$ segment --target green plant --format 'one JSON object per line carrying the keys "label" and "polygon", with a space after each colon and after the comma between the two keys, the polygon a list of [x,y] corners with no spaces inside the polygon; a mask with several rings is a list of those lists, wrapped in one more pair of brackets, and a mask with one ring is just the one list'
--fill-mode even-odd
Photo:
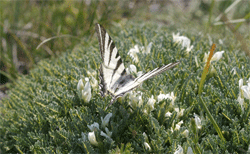
{"label": "green plant", "polygon": [[[249,100],[245,98],[242,109],[237,100],[239,91],[239,79],[243,78],[245,82],[250,76],[249,70],[241,68],[249,68],[250,60],[230,38],[230,32],[224,37],[227,38],[222,45],[217,45],[217,51],[224,50],[222,58],[212,62],[204,83],[202,92],[198,95],[198,89],[205,64],[204,52],[208,51],[211,47],[206,35],[187,32],[181,34],[192,36],[192,44],[194,48],[188,53],[179,44],[174,42],[172,36],[172,30],[166,27],[160,27],[155,24],[129,24],[106,28],[114,41],[127,68],[131,63],[144,72],[171,62],[179,60],[182,64],[142,84],[142,104],[134,107],[131,104],[131,95],[117,101],[104,112],[105,107],[110,103],[110,97],[101,98],[98,94],[98,88],[92,88],[92,98],[88,104],[78,97],[77,84],[80,79],[93,76],[97,79],[97,72],[100,62],[98,43],[96,38],[87,45],[77,45],[73,50],[69,50],[57,59],[43,60],[26,76],[22,76],[16,82],[16,86],[8,92],[9,98],[5,98],[0,105],[0,111],[2,115],[0,122],[0,148],[2,152],[20,153],[24,152],[41,153],[59,152],[66,153],[112,153],[121,152],[128,153],[132,152],[139,153],[174,153],[180,144],[185,153],[190,146],[195,153],[203,153],[207,152],[218,153],[246,152],[250,143],[249,115],[250,111]],[[127,53],[135,45],[146,47],[151,41],[153,45],[149,54],[138,53],[139,63],[135,63]],[[209,119],[208,115],[201,107],[201,97],[221,131],[226,142],[220,138],[214,126]],[[158,96],[160,92],[165,93],[173,92],[170,98],[159,101],[150,107],[148,103],[149,98]],[[113,113],[107,124],[103,127],[103,118],[110,113]],[[94,132],[97,144],[89,140],[89,132]],[[213,43],[218,44],[218,38]],[[192,116],[196,113],[195,120]],[[183,132],[189,130],[188,134]],[[228,40],[231,45],[227,45]]]}

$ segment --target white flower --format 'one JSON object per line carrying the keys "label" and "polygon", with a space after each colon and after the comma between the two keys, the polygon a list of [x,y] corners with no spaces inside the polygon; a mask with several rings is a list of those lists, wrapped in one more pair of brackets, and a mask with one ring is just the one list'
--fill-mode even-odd
{"label": "white flower", "polygon": [[183,154],[183,149],[179,144],[175,152],[173,153],[176,154]]}
{"label": "white flower", "polygon": [[194,113],[195,121],[196,125],[198,129],[201,129],[202,125],[201,122],[201,118],[200,120],[199,116]]}
{"label": "white flower", "polygon": [[180,109],[178,108],[173,109],[177,112],[177,118],[178,118],[182,116],[183,116],[183,114],[185,110],[185,109],[178,110]]}
{"label": "white flower", "polygon": [[137,70],[136,66],[132,64],[131,66],[130,64],[128,68],[126,68],[126,72],[129,74],[134,74],[132,73],[137,74],[137,77],[139,77],[144,74],[143,73],[142,71],[137,72]]}
{"label": "white flower", "polygon": [[182,48],[180,49],[184,49],[186,47],[187,54],[188,53],[192,50],[193,46],[193,45],[190,46],[191,41],[190,40],[190,39],[185,36],[180,36],[179,37],[180,33],[177,33],[176,36],[173,32],[172,36],[173,34],[173,41],[177,43],[182,45]]}
{"label": "white flower", "polygon": [[105,127],[106,134],[110,137],[112,136],[112,132],[107,129],[109,128]]}
{"label": "white flower", "polygon": [[[214,61],[217,61],[221,59],[222,57],[222,53],[223,55],[224,51],[218,51],[220,52],[216,52],[212,57],[210,61],[210,63]],[[207,62],[207,60],[209,56],[210,52],[206,53],[205,53],[203,61],[206,62]]]}
{"label": "white flower", "polygon": [[98,86],[98,82],[92,75],[91,78],[90,83],[93,88],[97,88]]}
{"label": "white flower", "polygon": [[163,101],[161,100],[167,99],[165,94],[162,94],[161,91],[157,98],[158,102]]}
{"label": "white flower", "polygon": [[188,147],[187,152],[187,154],[194,154],[192,148],[190,147]]}
{"label": "white flower", "polygon": [[134,62],[138,63],[139,61],[138,55],[137,54],[139,53],[139,49],[138,45],[135,45],[134,48],[131,48],[128,53],[129,56],[130,54],[130,56],[133,60]]}
{"label": "white flower", "polygon": [[88,103],[91,99],[91,95],[92,97],[91,92],[91,86],[88,78],[85,78],[86,83],[83,89],[83,82],[81,78],[79,81],[77,87],[78,94],[80,98],[84,100],[85,103]]}
{"label": "white flower", "polygon": [[237,100],[239,103],[243,112],[244,112],[244,104],[243,106],[244,102],[244,98],[242,98],[239,96]]}
{"label": "white flower", "polygon": [[149,97],[149,99],[147,103],[149,106],[152,112],[153,109],[154,111],[154,105],[156,101],[154,98],[153,94],[150,99]]}
{"label": "white flower", "polygon": [[81,133],[81,138],[78,139],[78,141],[82,142],[80,141],[85,142],[87,141],[87,139],[86,134],[82,132]]}
{"label": "white flower", "polygon": [[174,105],[174,100],[175,102],[176,97],[175,97],[173,92],[166,94],[161,94],[161,91],[157,98],[158,102],[159,102],[165,99],[170,99],[171,101],[171,105]]}
{"label": "white flower", "polygon": [[217,61],[222,58],[222,53],[223,55],[224,51],[219,51],[221,52],[216,52],[211,59],[211,63],[213,61]]}
{"label": "white flower", "polygon": [[[105,128],[106,132],[108,131],[110,134],[107,134],[102,131],[101,130],[101,134],[99,135],[103,136],[109,140],[113,141],[111,137],[112,133],[111,131],[110,133],[107,128]],[[106,129],[107,129],[107,130],[106,130]]]}
{"label": "white flower", "polygon": [[146,48],[146,51],[143,46],[142,48],[142,53],[147,54],[149,54],[151,50],[153,43],[151,41]]}
{"label": "white flower", "polygon": [[104,118],[103,120],[103,117],[101,117],[102,125],[103,128],[105,128],[109,121],[112,116],[112,113],[107,114]]}
{"label": "white flower", "polygon": [[88,134],[88,138],[91,144],[97,146],[98,146],[98,141],[97,143],[95,135],[94,130],[93,132],[89,132]]}
{"label": "white flower", "polygon": [[247,84],[249,85],[245,85],[241,87],[242,90],[245,98],[248,99],[250,99],[250,83]]}
{"label": "white flower", "polygon": [[77,90],[80,91],[84,88],[83,82],[82,79],[80,79],[77,85]]}
{"label": "white flower", "polygon": [[87,70],[87,75],[90,76],[96,77],[97,73],[97,72],[93,70],[89,67],[89,70]]}
{"label": "white flower", "polygon": [[172,113],[168,111],[165,115],[165,117],[171,117]]}
{"label": "white flower", "polygon": [[135,65],[131,64],[131,66],[130,64],[128,68],[126,68],[126,72],[129,74],[131,74],[135,73],[136,74],[137,73],[137,69]]}
{"label": "white flower", "polygon": [[130,105],[134,108],[138,107],[136,106],[140,107],[143,103],[142,97],[142,93],[140,91],[136,92],[131,91],[129,94],[130,94],[129,97],[131,101],[130,100]]}
{"label": "white flower", "polygon": [[189,131],[187,129],[183,131],[182,134],[187,138],[189,135]]}
{"label": "white flower", "polygon": [[95,131],[97,127],[98,130],[99,128],[99,124],[95,122],[91,125],[87,125],[88,127],[91,131]]}
{"label": "white flower", "polygon": [[144,142],[145,149],[148,149],[146,150],[151,151],[151,148],[147,142]]}
{"label": "white flower", "polygon": [[181,126],[182,123],[183,125],[183,120],[180,121],[180,122],[176,124],[175,129],[175,130],[179,130]]}
{"label": "white flower", "polygon": [[193,45],[189,46],[187,46],[186,50],[188,54],[193,48]]}
{"label": "white flower", "polygon": [[235,66],[231,71],[233,74],[234,76],[237,72]]}
{"label": "white flower", "polygon": [[173,133],[174,132],[172,127],[171,126],[170,131]]}
{"label": "white flower", "polygon": [[148,138],[145,132],[143,132],[143,136],[146,142],[147,140],[148,142]]}

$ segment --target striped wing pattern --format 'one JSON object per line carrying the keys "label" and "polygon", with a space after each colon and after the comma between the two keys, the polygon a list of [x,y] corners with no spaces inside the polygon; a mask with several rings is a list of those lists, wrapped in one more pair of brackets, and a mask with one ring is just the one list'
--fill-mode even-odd
{"label": "striped wing pattern", "polygon": [[107,94],[111,94],[113,98],[110,104],[111,105],[114,101],[117,98],[122,96],[126,93],[132,90],[137,87],[143,82],[165,71],[170,69],[179,64],[179,62],[171,63],[158,68],[156,68],[136,78],[135,78],[131,75],[127,75],[125,68],[117,49],[114,43],[111,38],[102,26],[98,24],[96,24],[96,30],[98,37],[100,50],[102,59],[102,63],[99,70],[100,74],[99,79],[100,77],[100,82],[99,86],[101,95],[103,97]]}
{"label": "striped wing pattern", "polygon": [[100,51],[101,51],[102,63],[99,70],[100,74],[100,82],[99,86],[101,91],[101,96],[105,96],[108,93],[112,93],[110,94],[114,95],[115,85],[116,87],[118,82],[120,78],[120,77],[127,76],[127,74],[123,63],[116,47],[114,43],[111,38],[102,26],[98,24],[96,24],[96,31],[98,36]]}

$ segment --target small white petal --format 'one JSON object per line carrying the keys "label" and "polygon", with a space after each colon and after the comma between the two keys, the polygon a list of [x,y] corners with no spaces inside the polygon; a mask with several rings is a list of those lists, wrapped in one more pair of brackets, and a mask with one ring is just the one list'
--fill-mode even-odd
{"label": "small white petal", "polygon": [[85,81],[88,82],[89,80],[89,78],[87,77],[85,77]]}
{"label": "small white petal", "polygon": [[143,136],[146,142],[147,140],[148,142],[148,138],[145,132],[143,132]]}
{"label": "small white petal", "polygon": [[243,92],[244,96],[246,99],[250,99],[250,86],[249,85],[247,86],[242,86],[241,88]]}
{"label": "small white petal", "polygon": [[130,56],[133,60],[134,61],[137,63],[139,62],[139,59],[137,53],[139,53],[139,49],[138,45],[135,45],[134,48],[130,49],[128,53],[129,56],[130,54]]}
{"label": "small white petal", "polygon": [[132,64],[130,65],[129,66],[126,70],[128,74],[132,74],[135,73],[136,74],[137,73],[137,69],[135,65]]}
{"label": "small white petal", "polygon": [[243,97],[242,99],[240,95],[237,100],[239,103],[243,112],[244,112],[244,107],[243,102],[244,104],[244,100]]}
{"label": "small white petal", "polygon": [[187,46],[186,51],[188,53],[192,50],[194,46],[192,44],[191,46]]}
{"label": "small white petal", "polygon": [[179,130],[181,126],[177,124],[175,127],[175,130]]}
{"label": "small white petal", "polygon": [[110,137],[112,136],[112,132],[107,129],[109,128],[105,127],[106,134]]}
{"label": "small white petal", "polygon": [[98,82],[92,75],[91,78],[90,83],[93,88],[97,88],[98,86]]}
{"label": "small white petal", "polygon": [[199,116],[194,113],[195,121],[196,125],[198,129],[201,129],[202,125],[201,122],[201,118],[200,120]]}
{"label": "small white petal", "polygon": [[87,103],[91,100],[91,95],[92,97],[91,92],[91,86],[89,81],[87,81],[87,83],[85,85],[84,89],[82,91],[82,98],[86,104]]}
{"label": "small white petal", "polygon": [[88,134],[88,138],[91,144],[93,145],[98,146],[98,141],[97,143],[96,138],[94,132],[93,130],[93,132],[89,132]]}
{"label": "small white petal", "polygon": [[77,90],[79,91],[83,90],[84,87],[82,79],[80,79],[77,85]]}
{"label": "small white petal", "polygon": [[136,106],[140,107],[143,103],[142,97],[142,93],[140,91],[136,92],[131,91],[129,94],[130,94],[129,97],[131,101],[130,100],[130,105],[134,108],[138,107]]}
{"label": "small white petal", "polygon": [[147,142],[144,142],[145,149],[148,149],[146,150],[151,151],[151,148]]}
{"label": "small white petal", "polygon": [[237,74],[236,68],[235,67],[230,71],[234,74],[233,75]]}
{"label": "small white petal", "polygon": [[203,61],[206,62],[207,62],[208,57],[210,53],[210,52],[206,53],[204,55]]}
{"label": "small white petal", "polygon": [[105,128],[109,121],[112,116],[112,113],[110,113],[106,115],[104,119],[101,117],[102,125],[103,128]]}
{"label": "small white petal", "polygon": [[178,110],[180,109],[178,108],[173,109],[177,112],[177,118],[179,118],[183,116],[185,109]]}
{"label": "small white petal", "polygon": [[145,49],[141,51],[143,52],[141,53],[149,54],[151,50],[153,43],[151,41],[146,48],[146,51]]}
{"label": "small white petal", "polygon": [[217,61],[221,59],[222,57],[222,53],[223,55],[224,51],[219,51],[221,52],[216,52],[211,59],[211,61],[209,62],[216,61]]}
{"label": "small white petal", "polygon": [[179,144],[175,152],[173,153],[176,154],[183,154],[183,149]]}
{"label": "small white petal", "polygon": [[154,98],[153,94],[150,99],[149,97],[149,99],[147,103],[150,107],[151,111],[154,109],[154,105],[156,101]]}
{"label": "small white petal", "polygon": [[[112,139],[110,138],[111,137],[106,134],[106,132],[105,134],[102,130],[100,135],[112,141]],[[111,134],[112,134],[112,133],[111,132]]]}
{"label": "small white petal", "polygon": [[172,113],[168,111],[165,115],[165,117],[171,117]]}
{"label": "small white petal", "polygon": [[91,125],[87,125],[87,126],[91,131],[95,131],[96,128],[99,129],[99,124],[95,122]]}
{"label": "small white petal", "polygon": [[157,98],[158,102],[162,101],[162,100],[166,99],[166,98],[165,94],[161,94],[161,91]]}
{"label": "small white petal", "polygon": [[180,122],[176,124],[175,129],[175,130],[179,130],[182,124],[183,124],[183,120],[180,121]]}

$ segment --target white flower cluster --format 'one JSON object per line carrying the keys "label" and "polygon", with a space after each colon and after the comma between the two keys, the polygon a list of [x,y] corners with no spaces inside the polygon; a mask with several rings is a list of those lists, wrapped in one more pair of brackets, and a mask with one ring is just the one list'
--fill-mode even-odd
{"label": "white flower cluster", "polygon": [[185,36],[180,36],[180,33],[174,34],[173,32],[172,37],[173,35],[173,41],[176,43],[181,44],[182,48],[180,49],[182,49],[186,48],[186,52],[188,53],[193,49],[193,45],[190,45],[191,43],[190,39]]}
{"label": "white flower cluster", "polygon": [[92,97],[91,92],[91,86],[89,80],[89,78],[85,78],[86,83],[84,87],[84,85],[82,79],[79,80],[77,87],[78,94],[79,98],[83,99],[85,103],[88,103],[91,99],[91,95]]}
{"label": "white flower cluster", "polygon": [[[87,73],[90,77],[91,78],[85,77],[85,81],[84,83],[82,79],[81,78],[78,82],[77,87],[77,91],[79,98],[84,100],[85,103],[88,103],[91,99],[92,96],[91,91],[91,86],[95,89],[97,89],[98,85],[98,81],[96,80],[94,76],[96,76],[96,72],[95,71],[89,72],[91,71],[87,71]],[[85,86],[84,84],[85,82]]]}
{"label": "white flower cluster", "polygon": [[[99,125],[97,122],[95,122],[91,125],[87,125],[91,132],[88,133],[88,139],[91,144],[95,146],[98,146],[98,143],[96,139],[95,132],[100,131],[101,131],[100,135],[106,138],[107,140],[112,141],[113,141],[111,137],[112,136],[112,132],[107,128],[107,126],[111,117],[112,117],[112,113],[107,114],[104,118],[101,117],[102,124],[101,125],[104,130],[105,130],[105,134],[104,132],[100,130]],[[84,133],[82,133],[83,138],[84,137]],[[86,141],[86,140],[87,139],[83,140]]]}
{"label": "white flower cluster", "polygon": [[247,85],[243,85],[243,79],[240,79],[239,82],[239,95],[237,100],[239,103],[243,112],[244,112],[244,98],[248,99],[249,101],[250,99],[250,77],[247,82]]}
{"label": "white flower cluster", "polygon": [[151,42],[147,45],[146,50],[144,46],[140,47],[138,46],[140,45],[135,45],[134,48],[131,48],[128,53],[128,55],[132,58],[135,63],[138,63],[139,61],[138,54],[138,52],[139,54],[141,49],[141,53],[145,54],[149,54],[151,50],[152,46],[153,43]]}
{"label": "white flower cluster", "polygon": [[[220,51],[215,53],[214,53],[210,61],[210,63],[214,61],[217,61],[221,59],[222,57],[222,53],[223,55],[224,51]],[[210,52],[206,53],[205,54],[203,60],[205,62],[207,62]]]}
{"label": "white flower cluster", "polygon": [[[176,154],[184,154],[184,150],[183,149],[179,144],[175,152],[173,153]],[[190,147],[188,147],[186,154],[194,154],[192,148]]]}

